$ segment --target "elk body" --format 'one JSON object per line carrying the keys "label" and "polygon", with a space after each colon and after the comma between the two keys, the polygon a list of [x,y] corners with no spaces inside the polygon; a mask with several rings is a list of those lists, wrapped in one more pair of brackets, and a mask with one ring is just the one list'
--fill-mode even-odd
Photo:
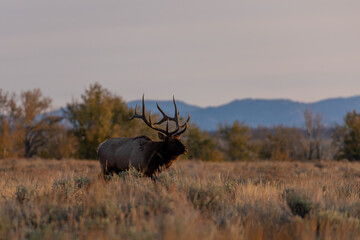
{"label": "elk body", "polygon": [[[164,169],[170,167],[175,160],[179,159],[180,155],[186,153],[187,149],[180,140],[182,134],[186,131],[190,118],[190,113],[186,122],[180,126],[179,121],[179,114],[174,97],[173,100],[175,108],[175,113],[174,117],[167,116],[157,104],[157,107],[163,116],[161,120],[153,124],[151,120],[151,112],[148,120],[145,115],[145,109],[144,94],[142,100],[142,112],[140,116],[136,111],[137,107],[136,105],[134,114],[130,119],[138,118],[143,120],[145,124],[152,129],[157,131],[160,141],[154,141],[146,136],[140,136],[133,138],[111,138],[101,143],[98,148],[98,155],[102,171],[103,177],[128,170],[131,166],[140,171],[146,176],[150,177]],[[175,122],[175,128],[173,131],[169,131],[169,122],[171,121]],[[166,130],[155,126],[163,123],[166,122]]]}

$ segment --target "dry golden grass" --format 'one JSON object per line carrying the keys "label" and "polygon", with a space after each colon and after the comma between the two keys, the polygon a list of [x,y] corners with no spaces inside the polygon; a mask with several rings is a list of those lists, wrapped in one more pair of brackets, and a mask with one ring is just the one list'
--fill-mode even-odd
{"label": "dry golden grass", "polygon": [[115,177],[107,183],[99,181],[97,175],[101,171],[97,161],[55,160],[39,160],[9,159],[0,161],[0,239],[187,239],[360,239],[360,164],[343,162],[299,163],[267,162],[209,163],[181,160],[160,175],[156,183],[147,178],[139,178],[135,170]]}

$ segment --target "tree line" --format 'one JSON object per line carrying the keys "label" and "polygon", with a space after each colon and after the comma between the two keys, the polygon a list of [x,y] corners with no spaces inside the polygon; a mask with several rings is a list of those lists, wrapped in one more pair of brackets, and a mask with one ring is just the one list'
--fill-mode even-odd
{"label": "tree line", "polygon": [[[98,82],[89,86],[79,98],[68,103],[61,113],[52,111],[52,99],[43,95],[40,89],[36,89],[22,92],[18,95],[0,89],[0,158],[21,157],[29,158],[34,157],[62,159],[63,158],[96,159],[97,155],[96,151],[99,144],[106,139],[113,137],[133,137],[141,135],[146,135],[154,139],[158,138],[156,132],[150,129],[140,121],[129,119],[133,113],[133,109],[129,109],[122,98],[103,87]],[[304,127],[300,128],[280,126],[269,128],[264,127],[250,128],[245,123],[237,121],[230,125],[220,124],[217,131],[213,132],[204,131],[198,126],[191,123],[183,137],[183,142],[190,149],[186,158],[208,161],[227,161],[274,160],[283,161],[302,160],[347,159],[351,161],[360,160],[360,114],[355,110],[346,114],[343,125],[328,127],[324,126],[321,115],[315,114],[309,110],[304,110]],[[154,120],[159,116],[153,115]]]}

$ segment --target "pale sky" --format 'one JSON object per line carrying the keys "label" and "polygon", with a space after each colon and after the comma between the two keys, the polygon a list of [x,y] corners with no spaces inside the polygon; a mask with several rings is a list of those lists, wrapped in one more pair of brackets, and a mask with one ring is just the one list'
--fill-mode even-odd
{"label": "pale sky", "polygon": [[145,93],[147,99],[170,100],[173,94],[179,99],[198,106],[217,106],[236,99],[249,98],[285,98],[299,101],[310,102],[332,97],[360,95],[360,0],[238,0],[230,1],[198,0],[164,1],[154,0],[109,0],[105,1],[85,0],[63,0],[59,1],[41,0],[0,0],[0,88],[12,92],[41,87],[43,94],[52,98],[55,106],[63,106],[73,98],[78,98],[91,83],[98,82],[127,101],[138,99]]}

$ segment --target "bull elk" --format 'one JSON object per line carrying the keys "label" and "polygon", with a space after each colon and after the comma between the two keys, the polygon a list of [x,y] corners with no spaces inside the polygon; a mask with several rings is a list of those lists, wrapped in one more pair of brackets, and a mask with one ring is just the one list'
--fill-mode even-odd
{"label": "bull elk", "polygon": [[[145,124],[152,129],[158,132],[158,136],[161,141],[154,141],[146,136],[140,136],[133,138],[111,138],[101,143],[98,148],[98,156],[104,178],[115,173],[119,173],[133,167],[137,170],[142,172],[145,176],[152,177],[155,173],[159,173],[162,169],[170,167],[175,160],[179,159],[179,156],[187,152],[187,148],[180,140],[182,134],[186,131],[190,118],[190,113],[187,120],[182,124],[179,123],[179,115],[174,96],[173,101],[175,109],[175,113],[174,117],[167,116],[157,103],[157,109],[161,112],[162,118],[157,122],[153,124],[151,118],[151,111],[148,120],[146,117],[144,94],[142,97],[142,114],[137,114],[137,105],[136,105],[133,116],[129,120],[136,118],[142,119]],[[171,120],[175,123],[175,128],[173,131],[169,131],[169,124]],[[166,127],[165,129],[155,126],[163,123],[166,122]]]}

